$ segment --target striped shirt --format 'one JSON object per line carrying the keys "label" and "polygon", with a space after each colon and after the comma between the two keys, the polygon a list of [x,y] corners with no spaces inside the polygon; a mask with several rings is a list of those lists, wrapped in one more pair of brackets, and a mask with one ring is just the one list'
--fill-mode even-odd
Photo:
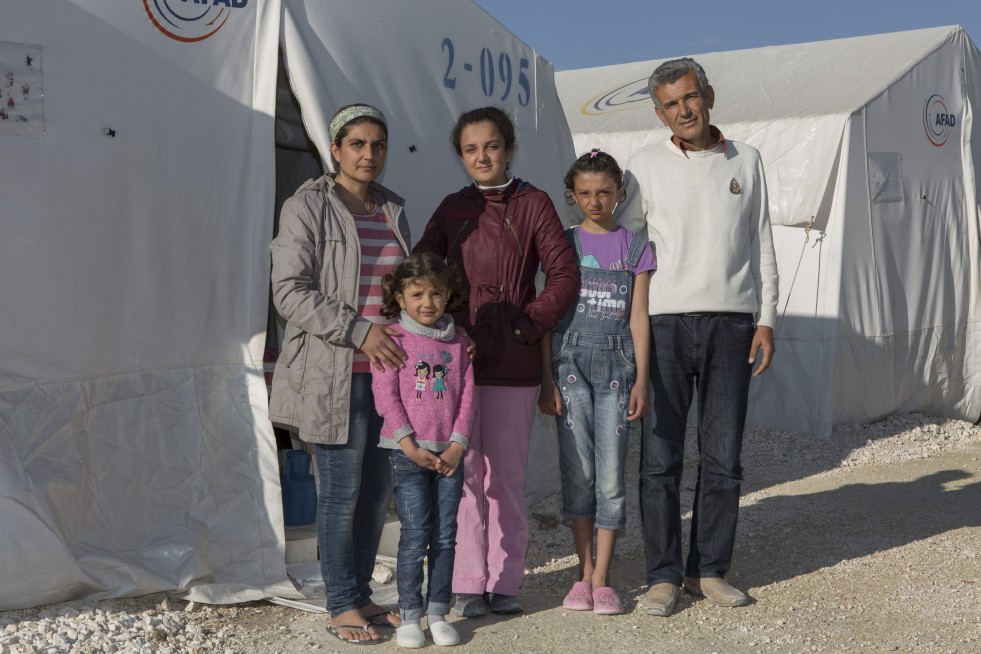
{"label": "striped shirt", "polygon": [[[382,324],[391,324],[397,320],[386,318],[380,314],[383,296],[381,282],[383,276],[395,270],[406,256],[388,224],[386,217],[380,207],[376,207],[375,211],[370,214],[352,213],[361,247],[361,259],[357,310],[359,315],[373,323]],[[359,349],[355,349],[352,367],[352,373],[370,373],[370,363],[367,356]]]}

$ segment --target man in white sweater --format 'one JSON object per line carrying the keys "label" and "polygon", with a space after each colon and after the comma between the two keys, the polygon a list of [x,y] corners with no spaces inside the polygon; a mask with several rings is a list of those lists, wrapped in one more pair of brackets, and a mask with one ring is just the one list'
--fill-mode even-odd
{"label": "man in white sweater", "polygon": [[[726,140],[708,118],[716,97],[701,66],[689,57],[665,62],[655,70],[648,83],[658,117],[672,132],[672,139],[645,146],[629,159],[628,197],[618,212],[618,220],[632,230],[646,229],[655,247],[659,270],[651,276],[649,305],[652,331],[650,373],[654,391],[652,425],[643,435],[640,492],[649,590],[641,602],[647,614],[669,616],[673,611],[682,588],[723,607],[749,604],[749,596],[725,582],[732,555],[742,477],[740,455],[751,378],[766,371],[775,351],[773,331],[777,300],[777,276],[763,167],[758,151],[743,143]],[[682,563],[680,495],[685,433],[693,389],[697,389],[699,463],[687,561]],[[759,367],[752,371],[760,352]]]}

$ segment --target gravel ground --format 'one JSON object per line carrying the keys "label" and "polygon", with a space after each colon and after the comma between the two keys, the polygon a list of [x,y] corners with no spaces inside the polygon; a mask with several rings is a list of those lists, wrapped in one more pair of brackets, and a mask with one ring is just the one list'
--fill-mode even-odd
{"label": "gravel ground", "polygon": [[[748,431],[743,454],[746,478],[731,582],[749,592],[755,601],[747,608],[723,609],[685,595],[672,618],[647,617],[636,605],[643,592],[643,550],[636,507],[637,449],[634,438],[628,466],[628,525],[618,545],[614,582],[628,606],[626,615],[605,617],[562,610],[561,598],[574,580],[576,566],[570,534],[562,521],[558,497],[553,496],[531,508],[532,539],[523,598],[527,613],[509,618],[490,617],[456,622],[464,640],[457,652],[669,652],[673,654],[775,652],[913,652],[918,653],[981,652],[981,427],[910,414],[867,425],[836,427],[830,440],[771,430]],[[353,648],[324,634],[325,616],[263,603],[220,607],[204,606],[156,595],[136,599],[70,603],[0,614],[0,654],[111,653],[158,654],[199,653],[237,654],[350,652]],[[686,471],[683,500],[689,507],[693,492],[692,475]],[[373,648],[373,652],[397,651],[390,641]],[[689,448],[688,471],[696,459]]]}

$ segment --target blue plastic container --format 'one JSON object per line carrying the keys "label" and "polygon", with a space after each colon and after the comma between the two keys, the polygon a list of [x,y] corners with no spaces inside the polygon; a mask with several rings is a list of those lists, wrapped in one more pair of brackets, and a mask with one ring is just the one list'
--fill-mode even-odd
{"label": "blue plastic container", "polygon": [[315,480],[313,475],[309,473],[311,457],[306,451],[292,450],[287,455],[284,472],[281,478],[284,518],[284,525],[289,526],[295,526],[306,525],[314,522],[316,518],[317,501]]}

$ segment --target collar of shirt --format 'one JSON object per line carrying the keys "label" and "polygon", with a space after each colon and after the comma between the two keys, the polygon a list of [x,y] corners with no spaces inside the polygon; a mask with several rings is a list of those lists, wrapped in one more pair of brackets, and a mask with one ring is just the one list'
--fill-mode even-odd
{"label": "collar of shirt", "polygon": [[[710,150],[722,145],[722,153],[726,154],[726,141],[720,130],[715,125],[709,125],[709,133],[712,141],[706,150]],[[687,157],[687,152],[696,149],[680,140],[677,136],[672,135],[671,140]]]}
{"label": "collar of shirt", "polygon": [[501,185],[495,186],[483,186],[475,182],[474,181],[474,186],[481,192],[503,192],[513,182],[514,178],[512,177],[505,183]]}

